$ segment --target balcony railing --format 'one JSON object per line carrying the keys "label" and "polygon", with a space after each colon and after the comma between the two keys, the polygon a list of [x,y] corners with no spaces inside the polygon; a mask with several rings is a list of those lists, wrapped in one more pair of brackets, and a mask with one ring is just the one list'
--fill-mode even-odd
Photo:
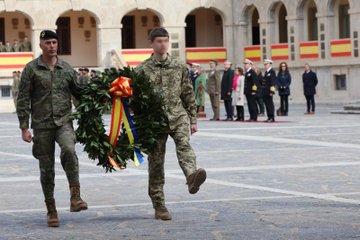
{"label": "balcony railing", "polygon": [[331,48],[331,57],[351,57],[352,55],[352,46],[351,39],[342,39],[340,40],[333,40],[330,42]]}
{"label": "balcony railing", "polygon": [[288,60],[289,58],[289,45],[287,44],[275,44],[271,45],[271,56],[272,60],[276,61],[277,60]]}
{"label": "balcony railing", "polygon": [[300,58],[303,59],[314,59],[319,58],[319,42],[315,41],[312,41],[308,42],[302,42],[299,44],[300,52]]}
{"label": "balcony railing", "polygon": [[139,64],[143,61],[150,57],[150,56],[153,52],[153,49],[122,49],[121,52],[123,58],[127,65],[134,67]]}
{"label": "balcony railing", "polygon": [[0,70],[18,69],[17,70],[24,68],[25,65],[33,59],[33,53],[31,52],[1,52],[0,55]]}
{"label": "balcony railing", "polygon": [[222,47],[200,47],[196,48],[186,48],[186,60],[187,62],[206,63],[213,59],[218,61],[219,62],[223,62],[226,60],[227,56],[226,52],[226,48]]}
{"label": "balcony railing", "polygon": [[248,46],[244,47],[244,54],[245,58],[250,59],[252,61],[256,62],[261,61],[261,46],[259,45],[254,45],[252,46]]}

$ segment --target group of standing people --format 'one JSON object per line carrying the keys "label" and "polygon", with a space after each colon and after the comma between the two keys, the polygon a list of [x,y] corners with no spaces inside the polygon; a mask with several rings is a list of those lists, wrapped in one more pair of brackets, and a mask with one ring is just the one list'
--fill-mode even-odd
{"label": "group of standing people", "polygon": [[[245,68],[237,67],[233,71],[231,68],[232,64],[229,60],[224,62],[224,74],[220,77],[220,71],[216,69],[217,61],[212,59],[209,63],[210,69],[206,90],[209,95],[214,115],[210,120],[220,120],[220,116],[219,97],[223,100],[226,113],[225,121],[230,121],[234,120],[241,121],[245,121],[244,106],[244,100],[247,99],[248,109],[250,117],[247,121],[257,121],[259,116],[264,116],[266,108],[267,120],[264,122],[275,122],[275,110],[273,98],[277,89],[280,99],[280,107],[276,112],[278,116],[288,116],[289,108],[289,100],[291,80],[291,75],[286,62],[281,62],[277,75],[273,66],[273,61],[270,59],[264,59],[264,74],[259,70],[251,60],[245,59],[243,63]],[[307,62],[305,65],[305,71],[302,76],[304,93],[307,103],[307,110],[304,114],[315,114],[315,103],[314,96],[316,93],[316,86],[318,82],[316,73],[311,70],[310,66]],[[194,91],[197,92],[196,86]]]}
{"label": "group of standing people", "polygon": [[18,42],[18,40],[14,40],[13,44],[12,44],[8,41],[7,40],[5,44],[1,41],[0,42],[0,52],[31,52],[32,50],[32,46],[30,41],[27,36],[25,36],[22,42]]}

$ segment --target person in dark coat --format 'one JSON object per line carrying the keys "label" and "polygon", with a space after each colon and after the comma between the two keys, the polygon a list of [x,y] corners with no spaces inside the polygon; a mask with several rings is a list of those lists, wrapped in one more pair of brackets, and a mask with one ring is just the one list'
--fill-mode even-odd
{"label": "person in dark coat", "polygon": [[260,117],[264,116],[265,109],[264,106],[263,96],[262,91],[261,82],[263,78],[263,76],[259,68],[254,65],[253,68],[256,74],[257,78],[257,82],[258,84],[256,93],[255,97],[256,101],[258,116],[259,117],[260,115]]}
{"label": "person in dark coat", "polygon": [[275,94],[276,74],[272,66],[273,61],[270,59],[264,59],[264,66],[266,70],[265,70],[263,78],[261,83],[262,87],[263,98],[266,108],[267,115],[268,119],[264,122],[275,122],[275,118],[274,113],[275,112],[273,100],[273,95]]}
{"label": "person in dark coat", "polygon": [[315,114],[315,101],[314,96],[316,93],[316,86],[318,83],[318,81],[316,73],[311,70],[310,66],[307,62],[305,65],[305,71],[302,76],[304,92],[305,98],[306,96],[307,106],[307,112],[303,113],[305,114]]}
{"label": "person in dark coat", "polygon": [[289,72],[288,67],[286,62],[281,62],[279,67],[279,71],[277,75],[276,87],[277,87],[279,93],[280,99],[280,109],[281,115],[286,116],[288,116],[288,109],[289,111],[288,104],[288,98],[290,94],[291,75]]}
{"label": "person in dark coat", "polygon": [[232,87],[234,75],[234,71],[231,69],[231,65],[232,65],[230,61],[225,61],[224,64],[224,72],[222,77],[221,86],[221,99],[224,100],[225,110],[226,110],[227,118],[223,120],[225,120],[229,121],[233,120],[233,114],[232,99],[231,94],[232,96]]}
{"label": "person in dark coat", "polygon": [[243,63],[244,63],[245,74],[244,89],[244,93],[246,97],[249,111],[250,117],[249,121],[253,121],[256,122],[257,120],[257,116],[256,95],[257,90],[258,86],[258,82],[256,74],[254,70],[253,69],[253,63],[250,59],[245,59]]}

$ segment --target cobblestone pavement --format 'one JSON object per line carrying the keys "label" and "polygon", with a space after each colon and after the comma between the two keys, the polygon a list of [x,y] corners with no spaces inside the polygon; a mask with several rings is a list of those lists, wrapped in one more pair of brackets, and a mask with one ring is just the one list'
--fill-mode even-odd
{"label": "cobblestone pavement", "polygon": [[[56,178],[56,198],[61,224],[59,228],[48,228],[46,224],[46,211],[40,186],[38,164],[31,154],[32,145],[21,141],[16,114],[0,113],[0,239],[185,239],[360,239],[360,120],[360,115],[331,115],[330,111],[342,109],[341,105],[318,105],[316,116],[303,115],[304,105],[291,105],[289,117],[277,117],[276,123],[220,122],[200,120],[198,133],[193,136],[191,141],[197,155],[198,166],[207,169],[208,179],[197,194],[193,195],[188,194],[185,179],[177,162],[173,140],[168,141],[166,160],[166,197],[167,205],[173,216],[173,221],[154,220],[154,213],[147,194],[147,163],[135,168],[131,163],[125,171],[113,173],[107,173],[88,158],[81,145],[77,145],[81,173],[82,195],[89,205],[89,210],[78,213],[69,213],[69,192],[65,176],[60,164],[57,149]],[[110,116],[104,116],[107,122]]]}

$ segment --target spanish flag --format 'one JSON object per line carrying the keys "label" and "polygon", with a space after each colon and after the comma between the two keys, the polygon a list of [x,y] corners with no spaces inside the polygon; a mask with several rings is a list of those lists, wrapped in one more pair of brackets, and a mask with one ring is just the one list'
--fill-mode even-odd
{"label": "spanish flag", "polygon": [[335,40],[331,41],[331,57],[351,57],[352,53],[352,48],[351,39],[345,39],[341,40]]}

